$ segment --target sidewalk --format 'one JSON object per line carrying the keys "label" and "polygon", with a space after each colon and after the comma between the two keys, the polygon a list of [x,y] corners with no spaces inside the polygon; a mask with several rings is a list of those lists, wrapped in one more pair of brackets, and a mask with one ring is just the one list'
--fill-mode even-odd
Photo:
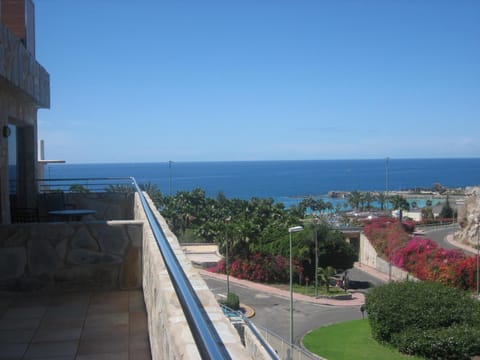
{"label": "sidewalk", "polygon": [[370,266],[356,262],[355,261],[354,266],[354,267],[370,275],[387,283],[388,282],[390,281],[389,276],[390,275],[381,272]]}
{"label": "sidewalk", "polygon": [[[365,298],[363,293],[356,292],[352,292],[352,300],[339,300],[324,298],[318,298],[296,293],[293,294],[294,300],[302,301],[325,305],[336,306],[359,306],[365,303]],[[240,279],[230,276],[229,279],[230,282],[260,291],[273,294],[288,299],[290,298],[290,291],[279,289],[275,287],[246,280]],[[226,281],[226,275],[224,274],[213,273],[208,271],[199,269],[201,275],[224,281]]]}
{"label": "sidewalk", "polygon": [[454,240],[454,235],[452,234],[450,234],[446,236],[446,241],[452,245],[456,247],[469,252],[473,254],[475,254],[477,253],[477,249],[467,245]]}

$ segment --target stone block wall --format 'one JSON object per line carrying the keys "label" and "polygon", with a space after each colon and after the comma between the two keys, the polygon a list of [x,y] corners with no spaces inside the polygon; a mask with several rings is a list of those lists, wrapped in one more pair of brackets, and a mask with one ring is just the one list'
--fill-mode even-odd
{"label": "stone block wall", "polygon": [[[146,223],[143,229],[143,288],[148,317],[148,322],[152,359],[197,359],[201,358],[181,306],[174,289],[152,231]],[[165,235],[190,282],[230,354],[233,359],[251,359],[242,344],[239,335],[233,326],[223,313],[216,299],[197,270],[192,265],[184,253],[176,237],[170,230],[164,219],[158,211],[153,211]],[[135,207],[135,219],[147,222],[145,215],[137,195],[136,194]],[[153,204],[150,200],[150,207],[154,209]]]}
{"label": "stone block wall", "polygon": [[141,288],[142,270],[141,263],[143,223],[132,221],[113,221],[109,222],[32,223],[0,226],[0,288],[12,290],[34,290],[54,286],[70,288],[87,286],[97,288],[120,289],[134,289]]}

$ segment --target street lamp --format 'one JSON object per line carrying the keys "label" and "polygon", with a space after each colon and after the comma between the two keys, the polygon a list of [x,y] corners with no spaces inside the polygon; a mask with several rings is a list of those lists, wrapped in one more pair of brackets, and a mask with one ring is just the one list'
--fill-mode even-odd
{"label": "street lamp", "polygon": [[476,244],[477,249],[476,268],[476,288],[477,298],[478,298],[480,291],[480,270],[479,266],[480,246],[480,233],[479,228],[480,224],[479,223],[480,217],[476,218],[472,215],[470,215],[470,219],[476,224],[477,246]]}
{"label": "street lamp", "polygon": [[318,219],[316,216],[313,221],[314,225],[314,230],[315,250],[315,296],[318,297],[318,244],[317,229]]}
{"label": "street lamp", "polygon": [[289,235],[289,242],[290,258],[289,262],[290,272],[290,350],[290,359],[292,358],[293,344],[294,340],[293,335],[293,274],[292,251],[292,233],[299,232],[303,230],[303,226],[294,226],[296,227],[291,227],[288,229]]}
{"label": "street lamp", "polygon": [[168,162],[169,170],[169,191],[171,197],[172,195],[172,165],[173,161],[169,160]]}
{"label": "street lamp", "polygon": [[227,287],[227,299],[230,292],[229,289],[229,245],[227,229],[229,223],[231,219],[231,217],[229,217],[225,219],[225,232],[226,252],[226,263],[225,267],[226,271]]}
{"label": "street lamp", "polygon": [[388,203],[389,185],[389,157],[386,157],[386,194],[387,204],[386,202],[387,209],[388,211]]}

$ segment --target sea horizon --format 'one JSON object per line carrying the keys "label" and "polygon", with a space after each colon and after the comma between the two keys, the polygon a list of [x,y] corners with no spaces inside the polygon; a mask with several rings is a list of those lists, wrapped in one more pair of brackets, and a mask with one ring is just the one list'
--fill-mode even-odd
{"label": "sea horizon", "polygon": [[300,162],[345,161],[370,161],[403,160],[471,160],[480,159],[480,156],[476,157],[401,157],[395,158],[391,157],[371,158],[351,158],[329,159],[272,159],[251,160],[247,159],[243,160],[174,160],[150,161],[116,161],[86,162],[71,162],[65,161],[64,164],[75,165],[105,165],[128,164],[162,164],[171,162],[172,163],[234,163],[238,162],[242,163],[249,162]]}
{"label": "sea horizon", "polygon": [[[436,182],[447,188],[463,188],[480,184],[480,158],[451,158],[403,159],[386,158],[381,159],[343,160],[299,160],[245,161],[159,162],[129,163],[49,164],[45,172],[45,178],[55,179],[135,177],[139,184],[150,182],[157,185],[163,195],[172,195],[179,191],[190,191],[196,188],[203,189],[207,197],[215,197],[221,192],[228,198],[235,198],[249,200],[254,197],[261,198],[271,198],[288,206],[297,203],[303,198],[310,196],[327,199],[329,191],[398,191],[415,188],[431,188]],[[336,203],[335,199],[328,198],[329,202]]]}

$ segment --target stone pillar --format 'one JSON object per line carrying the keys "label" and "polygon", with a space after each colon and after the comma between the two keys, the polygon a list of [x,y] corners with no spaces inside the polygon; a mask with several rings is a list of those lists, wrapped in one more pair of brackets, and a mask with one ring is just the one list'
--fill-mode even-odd
{"label": "stone pillar", "polygon": [[[0,131],[0,211],[0,224],[10,224],[10,207],[9,194],[8,171],[8,139],[3,136],[3,132]],[[3,130],[4,126],[8,125],[8,116],[7,105],[5,99],[4,93],[0,90],[0,130]]]}
{"label": "stone pillar", "polygon": [[36,207],[37,189],[36,183],[37,163],[36,134],[35,126],[30,125],[17,127],[17,149],[18,153],[17,164],[18,168],[17,173],[17,202],[19,206],[29,208]]}

